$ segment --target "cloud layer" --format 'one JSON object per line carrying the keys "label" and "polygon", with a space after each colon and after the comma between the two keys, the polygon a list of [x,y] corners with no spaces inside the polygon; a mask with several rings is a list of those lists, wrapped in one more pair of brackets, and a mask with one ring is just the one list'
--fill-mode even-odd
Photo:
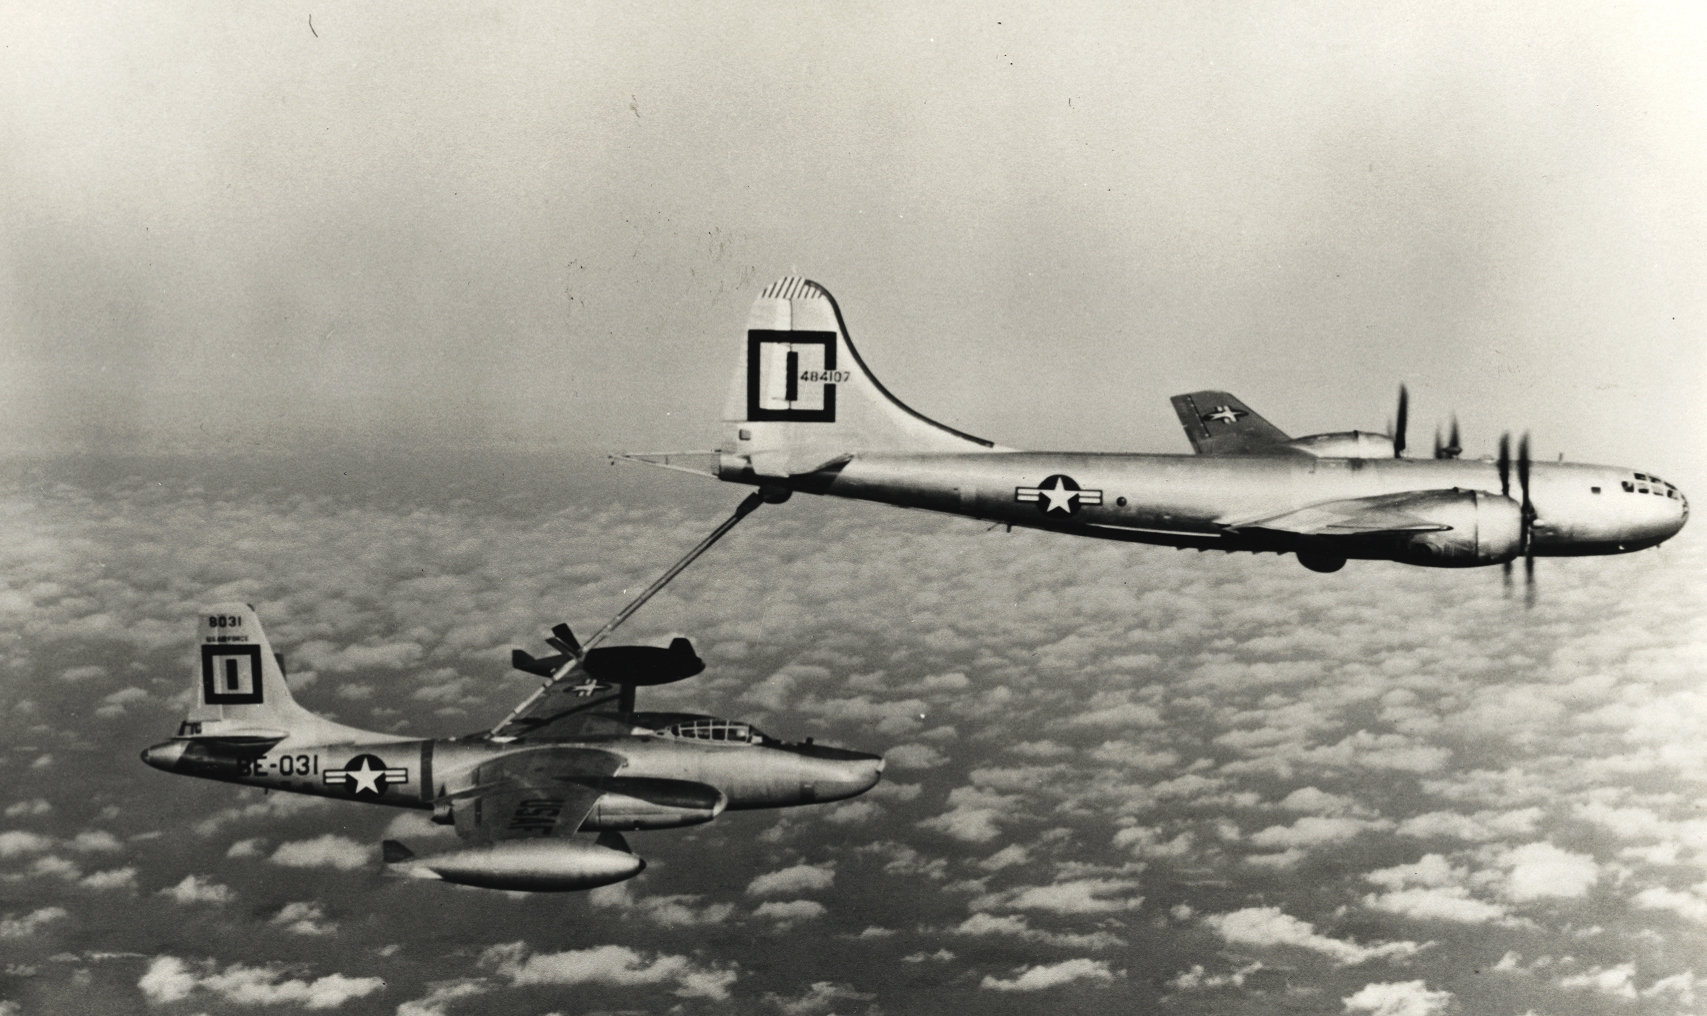
{"label": "cloud layer", "polygon": [[[1688,1005],[1707,943],[1707,836],[1688,789],[1707,783],[1707,737],[1694,691],[1707,642],[1703,544],[1690,532],[1660,551],[1618,559],[1543,562],[1543,594],[1533,612],[1502,597],[1497,573],[1430,572],[1373,564],[1319,577],[1286,560],[1202,556],[1078,541],[803,499],[758,513],[630,623],[637,641],[688,633],[710,665],[701,678],[647,691],[646,705],[747,718],[773,734],[890,753],[889,780],[850,805],[725,815],[708,826],[635,838],[650,867],[634,881],[571,897],[517,896],[377,878],[377,841],[447,835],[420,814],[253,792],[154,773],[134,753],[174,730],[190,679],[189,619],[203,601],[255,601],[305,705],[357,725],[422,734],[480,730],[528,692],[531,680],[506,669],[509,646],[532,648],[555,620],[596,626],[716,520],[736,491],[690,489],[710,506],[624,504],[623,473],[600,490],[502,489],[463,473],[467,499],[445,502],[398,481],[359,490],[279,461],[268,469],[13,480],[0,503],[17,520],[3,575],[0,651],[6,658],[4,767],[13,775],[0,859],[9,900],[0,921],[26,989],[58,996],[99,987],[147,1002],[454,1015],[536,1006],[571,984],[594,1007],[925,1011],[971,988],[992,1013],[1031,1011],[1039,999],[1072,996],[1099,1007],[1221,1012],[1241,1000],[1259,1008],[1300,991],[1355,1012],[1406,1014],[1499,1008],[1595,1012]],[[170,947],[140,934],[164,913],[179,915]],[[288,497],[248,479],[297,475]]]}

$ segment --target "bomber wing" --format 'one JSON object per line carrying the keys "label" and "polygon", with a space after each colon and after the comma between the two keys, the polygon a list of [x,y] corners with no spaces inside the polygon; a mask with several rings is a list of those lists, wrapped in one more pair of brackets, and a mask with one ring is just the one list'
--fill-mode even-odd
{"label": "bomber wing", "polygon": [[1412,491],[1398,493],[1329,501],[1277,514],[1261,515],[1220,521],[1221,528],[1231,531],[1265,530],[1307,536],[1343,536],[1350,537],[1449,530],[1451,526],[1415,513],[1413,509],[1438,502],[1441,491]]}
{"label": "bomber wing", "polygon": [[1284,447],[1291,438],[1229,393],[1222,391],[1200,391],[1171,397],[1171,401],[1194,451],[1201,455],[1241,455],[1288,454],[1292,451]]}

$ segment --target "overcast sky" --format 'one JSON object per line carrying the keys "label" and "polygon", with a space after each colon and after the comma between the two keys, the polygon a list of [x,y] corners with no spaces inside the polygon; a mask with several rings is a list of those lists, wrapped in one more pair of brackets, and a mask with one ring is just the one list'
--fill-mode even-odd
{"label": "overcast sky", "polygon": [[1707,108],[1703,14],[1690,4],[1144,4],[1137,7],[757,4],[736,7],[573,4],[411,7],[152,4],[9,5],[0,92],[5,229],[0,231],[0,426],[13,450],[510,443],[598,450],[710,447],[746,304],[765,282],[798,269],[836,293],[865,356],[890,388],[930,416],[1015,447],[1186,451],[1165,399],[1177,391],[1226,386],[1292,433],[1385,426],[1399,382],[1411,385],[1417,442],[1456,409],[1472,452],[1490,451],[1500,430],[1534,430],[1537,454],[1632,465],[1684,479],[1703,474],[1703,278],[1707,276]]}

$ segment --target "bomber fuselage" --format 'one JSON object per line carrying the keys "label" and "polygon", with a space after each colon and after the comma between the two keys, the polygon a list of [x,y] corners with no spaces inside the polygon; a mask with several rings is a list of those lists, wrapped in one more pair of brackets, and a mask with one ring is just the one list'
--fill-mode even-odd
{"label": "bomber fuselage", "polygon": [[[1232,456],[994,451],[967,453],[861,453],[810,472],[783,477],[757,475],[742,455],[721,455],[719,478],[974,517],[988,521],[1110,539],[1170,546],[1254,551],[1295,549],[1289,540],[1228,529],[1237,522],[1332,501],[1417,491],[1454,489],[1503,493],[1496,460],[1318,458],[1304,455]],[[1569,463],[1532,463],[1529,493],[1536,513],[1532,529],[1533,552],[1544,557],[1620,553],[1652,547],[1680,530],[1689,508],[1681,492],[1654,476],[1616,467]],[[1379,558],[1392,556],[1378,540],[1345,556]],[[1517,499],[1517,479],[1509,476],[1505,489]]]}

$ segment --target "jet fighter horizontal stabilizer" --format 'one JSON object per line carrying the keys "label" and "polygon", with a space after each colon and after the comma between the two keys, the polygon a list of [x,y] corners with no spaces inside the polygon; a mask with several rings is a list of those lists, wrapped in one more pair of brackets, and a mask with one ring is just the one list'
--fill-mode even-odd
{"label": "jet fighter horizontal stabilizer", "polygon": [[592,649],[587,652],[582,665],[589,676],[612,683],[630,686],[647,686],[671,683],[702,673],[706,665],[697,655],[688,639],[677,636],[667,649],[642,646],[624,646]]}
{"label": "jet fighter horizontal stabilizer", "polygon": [[562,655],[544,658],[536,658],[521,649],[513,649],[511,656],[512,667],[518,670],[549,678],[565,663],[571,658],[567,655]]}

